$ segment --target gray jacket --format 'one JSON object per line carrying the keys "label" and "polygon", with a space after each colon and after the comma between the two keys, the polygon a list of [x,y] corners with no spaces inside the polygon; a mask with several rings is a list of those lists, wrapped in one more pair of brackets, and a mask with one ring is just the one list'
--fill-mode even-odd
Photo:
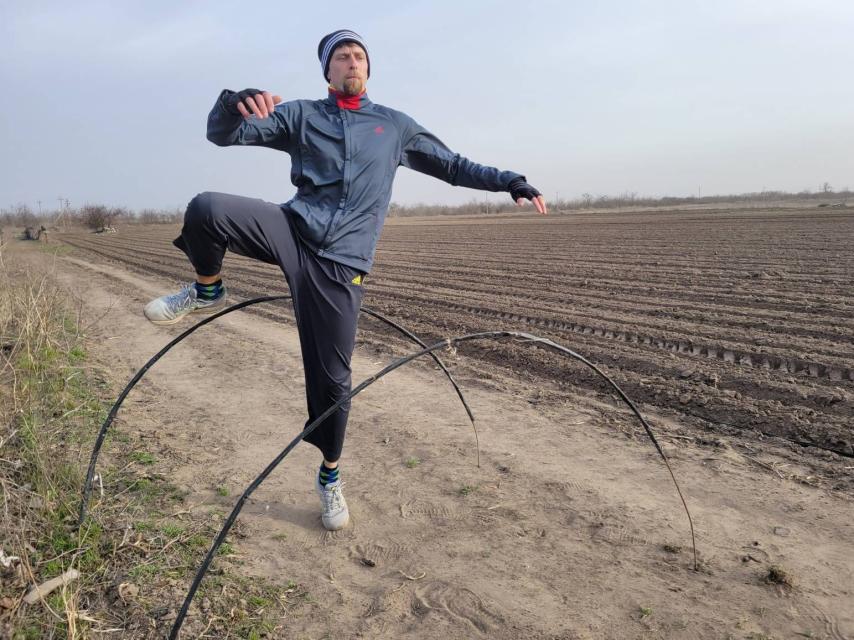
{"label": "gray jacket", "polygon": [[294,215],[295,225],[302,240],[319,255],[366,272],[370,271],[376,247],[389,205],[395,172],[401,165],[456,185],[490,191],[507,191],[509,183],[520,174],[477,164],[451,151],[437,138],[404,113],[373,103],[363,94],[346,105],[331,92],[324,100],[298,100],[279,103],[269,117],[262,119],[229,114],[221,101],[233,92],[224,90],[208,117],[207,138],[219,146],[242,145],[263,146],[287,152],[292,157],[291,181],[297,188],[296,196],[280,206]]}

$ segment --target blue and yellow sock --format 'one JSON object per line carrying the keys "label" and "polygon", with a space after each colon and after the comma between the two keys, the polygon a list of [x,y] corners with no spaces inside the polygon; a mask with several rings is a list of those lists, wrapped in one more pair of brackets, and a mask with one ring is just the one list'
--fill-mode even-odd
{"label": "blue and yellow sock", "polygon": [[197,282],[193,283],[197,293],[197,298],[200,300],[210,301],[218,298],[223,294],[224,287],[221,279],[213,283],[204,285]]}
{"label": "blue and yellow sock", "polygon": [[322,462],[319,472],[319,481],[321,486],[337,482],[339,479],[339,466],[332,469],[327,468],[325,464]]}

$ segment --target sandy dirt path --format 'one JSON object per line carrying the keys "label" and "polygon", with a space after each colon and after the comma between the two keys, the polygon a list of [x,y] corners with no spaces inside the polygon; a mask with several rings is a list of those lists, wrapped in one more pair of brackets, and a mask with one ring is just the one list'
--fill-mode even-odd
{"label": "sandy dirt path", "polygon": [[[647,413],[669,455],[694,516],[702,570],[693,572],[687,521],[664,466],[629,414],[607,396],[581,393],[563,406],[539,405],[535,390],[507,381],[508,394],[468,376],[462,380],[480,427],[481,468],[476,467],[473,435],[462,408],[447,381],[426,361],[396,372],[354,399],[342,466],[352,518],[349,528],[335,534],[323,531],[311,482],[320,455],[303,443],[259,489],[241,517],[244,536],[233,542],[245,573],[305,584],[315,604],[291,624],[284,638],[439,638],[853,638],[854,626],[854,504],[849,497],[778,477],[774,464],[792,464],[769,450],[752,460],[715,435],[704,446],[679,437],[679,425]],[[300,429],[305,418],[301,362],[294,327],[239,311],[194,334],[156,365],[127,400],[115,428],[139,433],[157,458],[156,469],[187,489],[194,518],[230,510],[236,496]],[[145,278],[116,266],[73,255],[55,258],[61,279],[84,300],[97,359],[110,365],[117,393],[138,367],[188,324],[164,329],[147,323],[140,312],[147,299],[173,289],[175,283],[156,276]],[[354,381],[361,381],[389,360],[359,345],[354,358]],[[765,582],[770,566],[781,565],[795,578],[793,590]],[[231,497],[219,496],[216,487],[228,487]],[[463,347],[449,363],[466,357]]]}

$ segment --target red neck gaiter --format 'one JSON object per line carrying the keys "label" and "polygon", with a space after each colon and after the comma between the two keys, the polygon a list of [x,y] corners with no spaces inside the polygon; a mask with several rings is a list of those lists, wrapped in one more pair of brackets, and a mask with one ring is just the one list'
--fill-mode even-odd
{"label": "red neck gaiter", "polygon": [[361,104],[361,97],[367,93],[365,89],[361,94],[354,96],[343,93],[329,87],[329,94],[331,98],[334,98],[338,107],[342,109],[356,110],[360,108]]}

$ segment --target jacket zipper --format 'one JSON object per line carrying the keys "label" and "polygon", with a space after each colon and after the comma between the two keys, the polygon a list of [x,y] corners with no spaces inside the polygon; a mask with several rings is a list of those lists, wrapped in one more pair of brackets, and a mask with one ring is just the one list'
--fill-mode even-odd
{"label": "jacket zipper", "polygon": [[318,255],[324,255],[324,250],[328,245],[327,241],[334,231],[338,220],[345,211],[350,184],[350,173],[351,165],[350,158],[351,138],[349,123],[346,110],[338,108],[344,132],[344,152],[342,185],[342,193],[337,210],[333,215],[324,235]]}

